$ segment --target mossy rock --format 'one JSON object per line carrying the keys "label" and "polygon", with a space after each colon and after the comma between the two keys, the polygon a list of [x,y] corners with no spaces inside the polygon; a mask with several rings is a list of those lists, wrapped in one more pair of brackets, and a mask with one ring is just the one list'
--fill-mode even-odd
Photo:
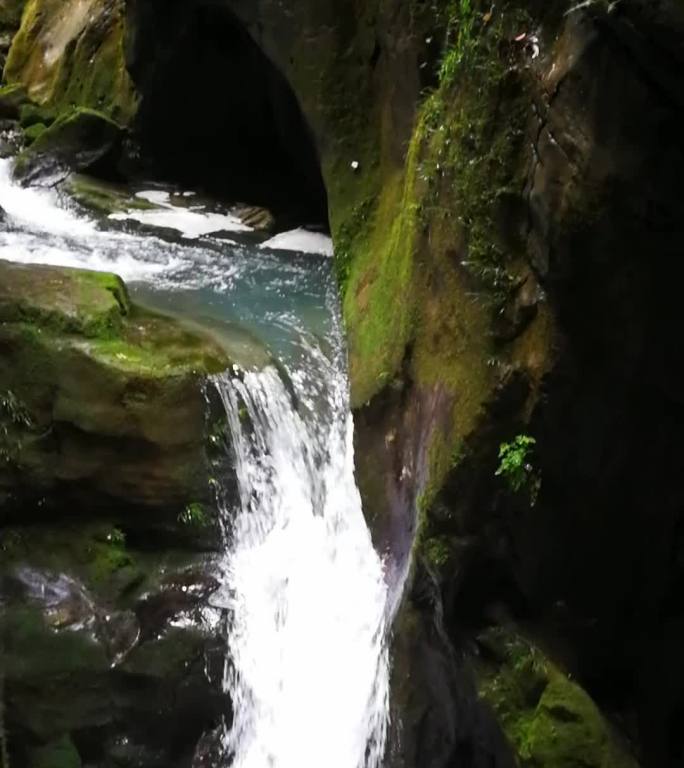
{"label": "mossy rock", "polygon": [[24,137],[26,144],[30,146],[32,144],[47,130],[47,125],[41,122],[38,122],[33,124],[29,127],[24,130]]}
{"label": "mossy rock", "polygon": [[127,123],[137,107],[137,97],[125,63],[125,4],[123,0],[28,0],[21,21],[21,25],[12,42],[5,68],[5,77],[8,83],[24,85],[33,101],[61,113],[76,107],[87,107],[100,111],[120,123]]}
{"label": "mossy rock", "polygon": [[77,505],[119,504],[163,511],[174,524],[180,511],[190,503],[208,501],[207,410],[202,384],[208,375],[224,370],[230,362],[225,352],[215,341],[171,318],[145,310],[131,303],[121,279],[109,274],[40,266],[22,266],[0,261],[0,343],[4,352],[0,361],[0,416],[5,426],[1,443],[0,486],[5,491],[38,499],[45,494],[53,503],[63,497],[55,492],[60,487]]}
{"label": "mossy rock", "polygon": [[[53,110],[29,102],[22,105],[19,112],[19,121],[22,128],[26,129],[37,123],[48,125],[52,124],[57,117]],[[10,86],[13,87],[22,87],[20,86]]]}
{"label": "mossy rock", "polygon": [[493,709],[516,754],[520,768],[638,768],[638,764],[621,738],[586,691],[557,667],[538,649],[516,633],[502,628],[495,628],[484,633],[479,639],[482,651],[477,670],[480,695]]}
{"label": "mossy rock", "polygon": [[53,173],[67,169],[76,170],[85,170],[104,157],[112,148],[121,135],[121,127],[104,114],[91,109],[81,107],[63,114],[45,130],[41,130],[31,145],[18,156],[14,169],[14,177],[27,182],[38,175]]}
{"label": "mossy rock", "polygon": [[72,174],[67,180],[64,187],[69,195],[81,205],[94,213],[106,215],[133,210],[151,210],[157,208],[154,204],[142,198],[132,195],[130,190],[115,184],[81,174]]}
{"label": "mossy rock", "polygon": [[20,84],[14,84],[0,87],[0,118],[7,119],[19,119],[21,109],[28,101],[28,95],[25,87]]}

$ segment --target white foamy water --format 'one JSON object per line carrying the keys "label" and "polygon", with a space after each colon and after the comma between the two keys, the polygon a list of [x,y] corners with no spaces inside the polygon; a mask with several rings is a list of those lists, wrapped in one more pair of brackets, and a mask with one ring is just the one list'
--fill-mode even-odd
{"label": "white foamy water", "polygon": [[[127,282],[152,283],[161,288],[213,286],[226,289],[235,269],[217,254],[200,248],[195,250],[148,235],[140,235],[103,229],[96,220],[84,215],[65,196],[54,189],[23,187],[12,180],[12,161],[0,158],[0,207],[6,214],[6,231],[0,231],[0,258],[26,264],[34,263],[114,272]],[[185,215],[185,209],[179,209],[180,219]]]}
{"label": "white foamy water", "polygon": [[227,510],[226,598],[231,617],[227,687],[236,706],[235,720],[225,742],[237,768],[378,768],[383,759],[388,721],[388,664],[385,627],[387,593],[382,566],[367,529],[354,476],[352,427],[343,372],[328,365],[327,389],[304,394],[298,411],[275,369],[245,374],[243,378],[219,377],[216,382],[226,406],[236,455],[240,502],[238,511]]}
{"label": "white foamy water", "polygon": [[158,209],[136,210],[112,214],[108,218],[120,221],[133,220],[148,226],[174,229],[185,237],[193,239],[209,234],[225,231],[232,232],[246,232],[251,231],[250,227],[242,223],[239,218],[231,214],[223,214],[207,212],[190,208],[173,206],[170,201],[170,196],[168,192],[157,190],[139,192],[137,196],[160,207]]}
{"label": "white foamy water", "polygon": [[281,233],[261,244],[260,248],[275,250],[285,250],[333,256],[333,243],[330,237],[322,233],[315,232],[301,228]]}

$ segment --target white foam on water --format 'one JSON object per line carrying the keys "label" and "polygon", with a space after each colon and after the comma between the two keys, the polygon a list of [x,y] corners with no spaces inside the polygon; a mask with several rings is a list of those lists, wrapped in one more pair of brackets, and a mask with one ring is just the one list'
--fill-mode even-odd
{"label": "white foam on water", "polygon": [[132,210],[110,214],[109,219],[120,221],[133,220],[148,226],[173,229],[189,239],[196,239],[203,236],[223,231],[234,232],[247,232],[253,229],[242,222],[236,215],[205,212],[194,209],[173,206],[170,202],[170,193],[162,190],[148,190],[138,192],[136,196],[158,206],[158,209],[148,210]]}
{"label": "white foam on water", "polygon": [[23,187],[12,180],[12,162],[7,159],[0,159],[0,206],[15,223],[21,225],[37,225],[41,232],[48,234],[87,237],[97,232],[96,224],[89,219],[71,212],[60,205],[57,193],[48,188],[37,188]]}
{"label": "white foam on water", "polygon": [[160,190],[145,190],[136,193],[136,197],[137,197],[153,204],[164,207],[170,205],[170,195],[168,191]]}
{"label": "white foam on water", "polygon": [[[127,282],[152,282],[162,287],[176,286],[180,281],[189,288],[207,285],[226,286],[236,273],[236,267],[227,263],[219,255],[196,252],[150,235],[139,235],[99,229],[96,221],[75,210],[52,188],[24,187],[12,180],[12,160],[0,158],[0,207],[6,212],[8,229],[0,232],[0,258],[26,264],[33,263],[114,272]],[[177,209],[182,215],[186,209]]]}
{"label": "white foam on water", "polygon": [[279,234],[261,244],[261,248],[273,250],[284,250],[324,255],[332,257],[334,254],[332,238],[322,233],[315,232],[301,228]]}

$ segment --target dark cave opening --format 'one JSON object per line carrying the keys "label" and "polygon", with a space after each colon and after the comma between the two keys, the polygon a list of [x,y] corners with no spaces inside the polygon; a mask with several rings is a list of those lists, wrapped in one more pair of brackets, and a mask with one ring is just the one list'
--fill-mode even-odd
{"label": "dark cave opening", "polygon": [[327,199],[314,140],[293,91],[282,74],[256,44],[245,27],[227,9],[208,2],[181,0],[129,0],[133,17],[128,44],[128,68],[143,99],[133,131],[138,152],[133,172],[140,177],[180,183],[231,201],[269,207],[282,227],[297,223],[327,225]]}

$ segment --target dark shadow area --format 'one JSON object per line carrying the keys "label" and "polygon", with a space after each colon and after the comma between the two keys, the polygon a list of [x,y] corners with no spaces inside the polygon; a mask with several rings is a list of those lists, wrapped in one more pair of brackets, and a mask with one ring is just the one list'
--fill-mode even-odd
{"label": "dark shadow area", "polygon": [[313,138],[289,84],[229,11],[206,2],[183,0],[130,0],[129,69],[143,98],[134,130],[139,149],[133,171],[139,176],[181,183],[230,200],[269,207],[283,220],[327,224],[327,200]]}

